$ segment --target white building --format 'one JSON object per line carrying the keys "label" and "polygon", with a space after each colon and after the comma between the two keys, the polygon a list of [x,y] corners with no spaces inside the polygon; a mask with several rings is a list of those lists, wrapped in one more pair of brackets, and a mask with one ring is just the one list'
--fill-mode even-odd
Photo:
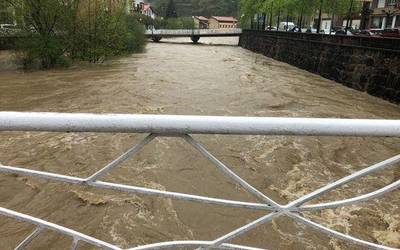
{"label": "white building", "polygon": [[156,16],[156,14],[153,8],[149,3],[145,3],[139,0],[133,0],[133,6],[134,11],[139,12],[139,13],[150,17],[154,19]]}

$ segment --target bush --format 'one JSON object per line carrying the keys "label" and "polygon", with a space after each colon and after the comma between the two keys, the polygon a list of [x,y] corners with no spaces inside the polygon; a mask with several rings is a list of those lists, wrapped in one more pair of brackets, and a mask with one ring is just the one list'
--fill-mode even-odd
{"label": "bush", "polygon": [[24,3],[25,31],[30,36],[17,45],[18,49],[23,57],[24,66],[39,64],[43,68],[50,68],[59,65],[63,66],[68,65],[71,60],[75,59],[93,62],[101,62],[111,56],[115,56],[135,52],[142,50],[145,44],[144,28],[136,19],[135,17],[127,15],[123,5],[113,5],[112,10],[106,1],[94,1],[95,4],[81,1],[65,0],[66,4],[59,1],[49,0],[42,0],[41,5],[36,5],[27,0],[19,0]]}
{"label": "bush", "polygon": [[17,51],[22,57],[22,61],[25,68],[29,68],[39,64],[41,68],[47,69],[51,68],[57,65],[66,65],[66,59],[64,53],[64,43],[62,39],[58,37],[50,35],[46,36],[37,34],[33,34],[28,37],[18,40],[17,46]]}

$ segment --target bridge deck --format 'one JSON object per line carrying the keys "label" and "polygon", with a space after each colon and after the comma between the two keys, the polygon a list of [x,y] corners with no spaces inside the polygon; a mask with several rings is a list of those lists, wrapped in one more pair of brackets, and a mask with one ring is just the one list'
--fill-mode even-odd
{"label": "bridge deck", "polygon": [[193,36],[200,37],[217,37],[236,36],[240,36],[242,33],[242,29],[236,28],[234,29],[180,29],[176,30],[172,29],[148,30],[146,32],[146,36],[149,37],[156,37],[154,36],[161,37],[195,37]]}

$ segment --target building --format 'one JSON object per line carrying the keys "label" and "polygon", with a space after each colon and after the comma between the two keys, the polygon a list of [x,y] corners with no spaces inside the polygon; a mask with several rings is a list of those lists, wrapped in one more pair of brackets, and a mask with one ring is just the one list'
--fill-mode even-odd
{"label": "building", "polygon": [[370,19],[370,28],[374,29],[395,28],[400,28],[400,0],[373,0],[371,4]]}
{"label": "building", "polygon": [[[339,27],[347,27],[355,29],[365,29],[368,25],[365,24],[365,20],[362,19],[365,18],[364,11],[365,6],[368,10],[371,0],[353,0],[353,7],[351,13],[347,13],[343,15],[335,15],[324,13],[321,14],[321,23],[320,30],[325,31],[323,32],[328,33],[333,29]],[[318,13],[316,13],[311,22],[313,27],[317,28],[318,24]],[[361,6],[359,7],[354,6]]]}
{"label": "building", "polygon": [[194,16],[193,18],[195,26],[195,28],[200,29],[208,29],[209,25],[209,19],[203,16]]}
{"label": "building", "polygon": [[236,18],[232,17],[217,16],[213,16],[209,18],[208,23],[209,25],[207,26],[211,29],[217,29],[232,28],[236,28],[238,22]]}
{"label": "building", "polygon": [[155,19],[156,15],[156,14],[152,6],[148,3],[141,2],[137,1],[133,1],[133,9],[135,12],[139,12],[139,13],[144,15],[147,16],[152,17],[150,18]]}

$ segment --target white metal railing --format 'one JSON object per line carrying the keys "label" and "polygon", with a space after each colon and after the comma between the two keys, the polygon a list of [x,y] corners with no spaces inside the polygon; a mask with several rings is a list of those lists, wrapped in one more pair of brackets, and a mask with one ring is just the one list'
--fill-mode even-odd
{"label": "white metal railing", "polygon": [[[41,178],[78,185],[91,186],[103,189],[110,189],[202,203],[261,210],[267,211],[265,215],[235,230],[210,241],[175,241],[159,243],[131,248],[132,250],[157,249],[176,247],[207,249],[213,248],[222,249],[243,249],[254,250],[259,248],[231,244],[227,242],[258,226],[266,223],[280,216],[286,216],[329,235],[369,248],[378,249],[396,249],[356,238],[336,231],[314,222],[302,216],[299,212],[306,211],[336,208],[369,200],[383,195],[400,187],[400,179],[378,190],[351,198],[330,202],[307,205],[303,204],[356,179],[394,165],[400,163],[400,154],[363,169],[320,188],[285,205],[279,204],[258,190],[236,174],[214,156],[189,134],[234,134],[283,135],[306,136],[312,135],[333,136],[400,137],[400,120],[363,120],[341,119],[293,118],[220,117],[194,116],[180,116],[93,114],[29,113],[7,112],[0,112],[0,131],[37,131],[60,132],[93,132],[116,133],[149,133],[144,139],[98,171],[87,177],[76,177],[10,166],[0,166],[0,172],[10,173]],[[255,203],[223,199],[173,192],[100,181],[102,176],[139,151],[158,136],[171,137],[181,137],[227,176],[258,198],[261,202]],[[76,249],[80,241],[106,249],[122,249],[117,246],[52,223],[4,208],[0,208],[0,214],[9,217],[36,225],[36,229],[19,244],[15,249],[22,249],[38,236],[44,230],[52,230],[64,235],[72,237],[71,249]]]}
{"label": "white metal railing", "polygon": [[219,35],[234,34],[234,35],[242,33],[242,29],[238,28],[228,28],[224,29],[158,29],[146,30],[146,35],[160,35],[175,36],[173,35],[180,36],[186,36],[201,35]]}

